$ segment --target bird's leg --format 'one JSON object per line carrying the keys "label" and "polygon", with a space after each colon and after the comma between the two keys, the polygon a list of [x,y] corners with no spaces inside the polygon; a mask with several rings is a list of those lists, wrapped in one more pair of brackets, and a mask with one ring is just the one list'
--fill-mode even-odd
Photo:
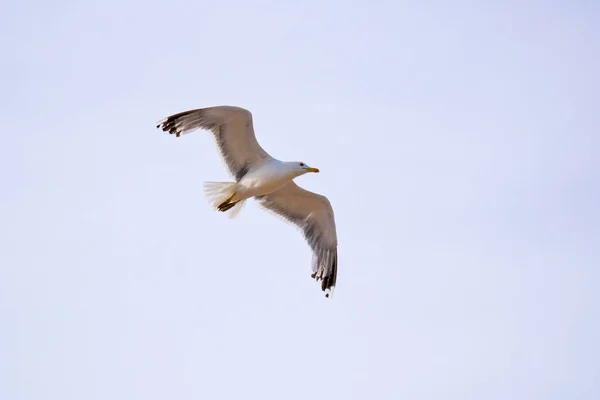
{"label": "bird's leg", "polygon": [[228,199],[223,202],[217,207],[219,211],[225,212],[226,211],[232,208],[237,202],[230,202],[233,198],[235,195],[235,193],[233,193]]}
{"label": "bird's leg", "polygon": [[225,212],[226,211],[227,211],[233,207],[238,203],[236,202],[232,203],[230,203],[223,205],[219,207],[219,211]]}

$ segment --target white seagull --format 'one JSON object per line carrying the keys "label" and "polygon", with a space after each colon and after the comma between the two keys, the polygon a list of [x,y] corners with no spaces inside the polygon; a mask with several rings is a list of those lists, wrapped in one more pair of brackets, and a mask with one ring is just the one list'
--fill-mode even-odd
{"label": "white seagull", "polygon": [[309,172],[319,173],[319,169],[311,167],[303,162],[286,162],[275,159],[262,148],[255,137],[251,113],[246,109],[230,106],[218,106],[191,110],[172,115],[160,121],[156,127],[178,137],[197,129],[206,129],[213,133],[220,152],[235,182],[205,182],[204,186],[206,195],[218,211],[228,212],[230,217],[237,216],[247,198],[254,197],[266,209],[273,211],[299,227],[313,252],[312,273],[311,277],[317,281],[322,280],[321,287],[328,297],[336,285],[337,267],[337,238],[333,208],[326,197],[301,188],[292,180]]}

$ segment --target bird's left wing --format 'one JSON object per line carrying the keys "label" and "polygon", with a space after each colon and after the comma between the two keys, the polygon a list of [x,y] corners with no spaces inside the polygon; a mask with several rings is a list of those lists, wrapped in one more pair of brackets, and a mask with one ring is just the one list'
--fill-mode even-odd
{"label": "bird's left wing", "polygon": [[218,106],[207,108],[191,110],[172,115],[160,121],[157,127],[176,136],[191,132],[197,129],[205,129],[211,131],[215,138],[221,154],[230,172],[238,182],[250,170],[273,158],[259,145],[254,132],[252,115],[247,109],[231,106]]}
{"label": "bird's left wing", "polygon": [[273,193],[256,198],[262,206],[282,216],[302,229],[305,238],[313,251],[312,277],[318,281],[322,280],[322,291],[332,291],[336,284],[337,272],[337,238],[334,213],[329,200],[324,196],[303,189],[292,181]]}

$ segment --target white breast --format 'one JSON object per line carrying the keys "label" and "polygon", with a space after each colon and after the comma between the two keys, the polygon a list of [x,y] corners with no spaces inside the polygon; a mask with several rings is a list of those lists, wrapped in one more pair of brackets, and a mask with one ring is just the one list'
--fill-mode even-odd
{"label": "white breast", "polygon": [[294,178],[294,173],[285,168],[284,164],[276,160],[274,160],[254,171],[249,172],[238,184],[245,189],[244,191],[245,197],[251,197],[269,194],[279,189]]}

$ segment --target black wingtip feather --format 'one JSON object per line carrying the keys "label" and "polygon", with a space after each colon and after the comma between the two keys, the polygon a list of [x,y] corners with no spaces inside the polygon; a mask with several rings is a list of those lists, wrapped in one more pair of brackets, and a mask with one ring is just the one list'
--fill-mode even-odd
{"label": "black wingtip feather", "polygon": [[[337,278],[337,254],[335,254],[332,263],[331,268],[331,272],[328,276],[324,277],[317,275],[317,272],[311,273],[311,277],[317,281],[321,280],[321,288],[323,292],[328,290],[331,292],[334,287],[335,287]],[[324,297],[329,298],[330,293],[326,293]]]}
{"label": "black wingtip feather", "polygon": [[172,115],[166,118],[157,125],[157,128],[161,130],[170,134],[175,134],[177,138],[181,135],[181,131],[177,127],[177,122],[180,118],[184,117],[193,112],[199,110],[191,110],[187,111]]}

